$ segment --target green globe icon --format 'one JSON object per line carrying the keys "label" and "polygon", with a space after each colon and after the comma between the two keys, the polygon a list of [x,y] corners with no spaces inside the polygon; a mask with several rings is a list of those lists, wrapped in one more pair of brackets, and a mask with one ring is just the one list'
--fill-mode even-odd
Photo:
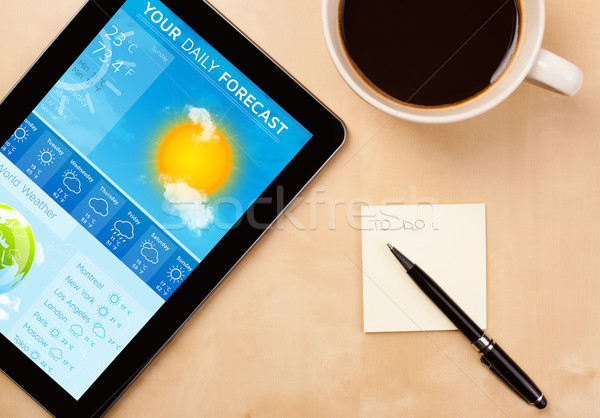
{"label": "green globe icon", "polygon": [[7,205],[0,203],[0,294],[5,293],[15,288],[26,276],[29,272],[34,260],[35,252],[35,242],[33,233],[28,222],[18,211]]}

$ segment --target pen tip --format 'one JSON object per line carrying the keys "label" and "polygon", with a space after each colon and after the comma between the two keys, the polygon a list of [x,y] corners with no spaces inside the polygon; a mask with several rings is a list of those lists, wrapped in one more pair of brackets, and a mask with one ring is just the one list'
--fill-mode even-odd
{"label": "pen tip", "polygon": [[393,254],[407,271],[414,267],[414,263],[413,263],[405,256],[393,246],[391,244],[387,243],[388,248],[390,249]]}
{"label": "pen tip", "polygon": [[546,398],[542,395],[542,396],[539,401],[537,401],[534,405],[539,409],[543,409],[547,406],[547,402]]}

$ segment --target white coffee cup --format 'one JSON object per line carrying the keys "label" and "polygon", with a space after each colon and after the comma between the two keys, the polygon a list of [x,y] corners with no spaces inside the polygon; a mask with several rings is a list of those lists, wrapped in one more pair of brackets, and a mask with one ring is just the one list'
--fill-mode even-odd
{"label": "white coffee cup", "polygon": [[336,68],[352,89],[370,104],[394,116],[411,121],[425,123],[446,123],[459,121],[476,116],[492,108],[508,97],[524,80],[552,91],[571,96],[577,93],[583,83],[583,73],[577,66],[541,47],[544,30],[545,16],[544,0],[519,0],[522,26],[515,54],[511,62],[499,79],[483,92],[465,101],[452,105],[428,108],[412,106],[382,95],[361,78],[350,62],[343,43],[339,24],[341,0],[322,0],[322,14],[324,33],[329,51]]}

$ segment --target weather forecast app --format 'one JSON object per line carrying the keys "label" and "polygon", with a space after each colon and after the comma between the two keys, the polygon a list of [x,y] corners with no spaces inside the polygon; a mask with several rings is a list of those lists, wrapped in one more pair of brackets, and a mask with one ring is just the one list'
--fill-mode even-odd
{"label": "weather forecast app", "polygon": [[113,17],[0,149],[0,332],[76,399],[80,398],[158,310],[186,280],[196,280],[191,273],[312,136],[312,135],[230,62],[158,0],[128,0]]}

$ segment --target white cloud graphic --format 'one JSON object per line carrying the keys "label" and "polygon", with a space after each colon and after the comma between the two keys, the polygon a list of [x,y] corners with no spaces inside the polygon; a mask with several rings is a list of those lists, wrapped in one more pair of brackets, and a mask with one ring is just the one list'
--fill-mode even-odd
{"label": "white cloud graphic", "polygon": [[91,209],[96,213],[104,217],[108,216],[109,211],[109,207],[107,202],[105,199],[93,198],[89,200],[88,204]]}
{"label": "white cloud graphic", "polygon": [[45,260],[45,254],[43,246],[38,242],[36,242],[35,245],[35,250],[34,263],[39,266],[43,264]]}
{"label": "white cloud graphic", "polygon": [[207,197],[197,190],[191,187],[182,181],[178,181],[174,182],[165,176],[163,176],[163,183],[165,190],[163,195],[168,205],[169,210],[173,213],[177,213],[184,224],[191,230],[200,235],[202,230],[207,228],[210,224],[214,222],[214,214],[213,209],[209,206]]}
{"label": "white cloud graphic", "polygon": [[114,223],[114,228],[119,235],[125,238],[129,239],[133,239],[134,235],[134,229],[132,223],[128,221],[123,221],[119,220]]}
{"label": "white cloud graphic", "polygon": [[151,243],[145,242],[141,250],[141,255],[149,262],[153,264],[158,264],[159,260],[159,254],[157,250],[153,247]]}
{"label": "white cloud graphic", "polygon": [[0,305],[7,308],[6,309],[0,308],[0,320],[8,320],[10,316],[8,310],[12,310],[15,312],[19,312],[19,308],[21,303],[21,298],[16,298],[11,300],[7,294],[0,294]]}
{"label": "white cloud graphic", "polygon": [[73,193],[78,194],[81,192],[81,183],[73,174],[72,176],[66,177],[63,179],[63,183],[66,188]]}
{"label": "white cloud graphic", "polygon": [[216,132],[216,127],[208,110],[201,108],[195,107],[191,105],[187,105],[185,109],[188,113],[188,116],[193,123],[201,125],[203,129],[202,133],[195,139],[198,142],[206,141],[210,141],[214,136]]}

